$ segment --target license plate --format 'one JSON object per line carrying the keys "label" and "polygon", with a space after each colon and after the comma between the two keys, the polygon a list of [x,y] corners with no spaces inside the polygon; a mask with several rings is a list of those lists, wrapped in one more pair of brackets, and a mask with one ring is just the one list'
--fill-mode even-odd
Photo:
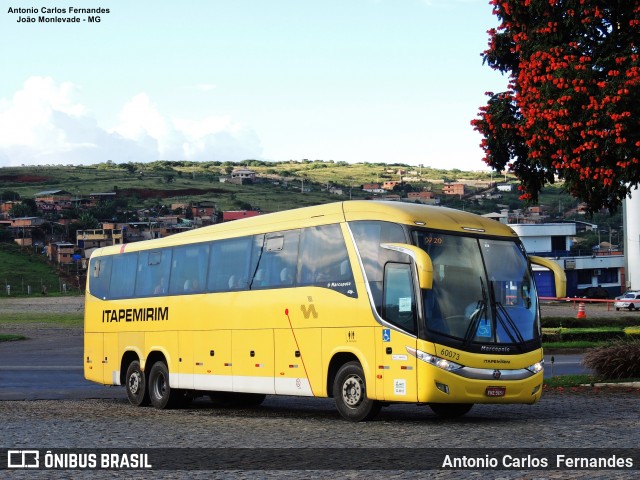
{"label": "license plate", "polygon": [[485,392],[486,396],[491,397],[501,397],[505,395],[506,391],[506,387],[501,387],[494,386],[490,387],[487,387]]}

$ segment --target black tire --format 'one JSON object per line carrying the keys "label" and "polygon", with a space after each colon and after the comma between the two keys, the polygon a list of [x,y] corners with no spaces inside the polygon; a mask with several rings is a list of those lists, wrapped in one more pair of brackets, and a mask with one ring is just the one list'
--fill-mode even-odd
{"label": "black tire", "polygon": [[439,417],[444,418],[454,418],[462,416],[469,412],[473,406],[473,404],[440,403],[429,404],[429,406],[434,413]]}
{"label": "black tire", "polygon": [[167,365],[162,361],[157,361],[151,368],[148,380],[148,391],[150,402],[156,408],[161,409],[174,408],[184,394],[184,392],[171,388],[169,382],[169,373]]}
{"label": "black tire", "polygon": [[632,302],[628,307],[629,311],[633,311],[635,310],[635,306]]}
{"label": "black tire", "polygon": [[127,396],[130,403],[135,406],[144,406],[148,405],[150,400],[147,389],[146,378],[144,372],[141,368],[138,360],[134,360],[128,366],[125,379],[125,384]]}
{"label": "black tire", "polygon": [[218,407],[228,408],[231,407],[256,407],[262,404],[266,398],[265,394],[246,393],[226,392],[219,392],[209,392],[209,396],[214,405]]}
{"label": "black tire", "polygon": [[364,373],[360,364],[354,361],[344,364],[337,373],[333,385],[333,394],[335,403],[338,410],[342,417],[348,420],[357,422],[369,420],[375,417],[379,413],[382,403],[368,398],[365,378]]}

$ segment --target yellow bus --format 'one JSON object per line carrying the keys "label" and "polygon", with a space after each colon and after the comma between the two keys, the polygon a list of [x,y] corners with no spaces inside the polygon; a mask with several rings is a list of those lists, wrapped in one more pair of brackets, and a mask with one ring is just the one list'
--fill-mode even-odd
{"label": "yellow bus", "polygon": [[462,416],[476,403],[535,403],[541,396],[543,380],[540,315],[531,262],[554,269],[557,297],[564,297],[565,275],[554,262],[527,256],[517,236],[508,226],[471,214],[446,208],[394,202],[350,201],[279,212],[198,229],[160,239],[96,249],[90,259],[85,307],[84,346],[84,370],[86,379],[108,385],[124,385],[129,401],[136,407],[150,403],[159,409],[184,405],[195,397],[208,395],[213,401],[230,405],[259,405],[267,395],[333,397],[339,413],[348,420],[359,421],[375,417],[382,405],[400,402],[429,405],[438,416]]}

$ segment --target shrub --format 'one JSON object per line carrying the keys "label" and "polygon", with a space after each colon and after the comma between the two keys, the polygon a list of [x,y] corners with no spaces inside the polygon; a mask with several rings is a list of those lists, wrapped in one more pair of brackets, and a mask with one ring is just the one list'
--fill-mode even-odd
{"label": "shrub", "polygon": [[596,317],[589,317],[586,319],[578,319],[571,317],[541,317],[541,327],[546,328],[562,327],[571,328],[591,328],[615,326],[624,327],[637,326],[639,321],[637,315],[621,315],[616,318]]}
{"label": "shrub", "polygon": [[628,333],[620,327],[601,327],[597,328],[543,328],[542,342],[577,342],[581,341],[594,342],[603,342],[616,340],[625,338]]}
{"label": "shrub", "polygon": [[594,371],[600,376],[613,379],[628,378],[636,378],[640,377],[640,340],[635,339],[630,341],[621,341],[615,342],[607,346],[593,348],[584,355],[583,364]]}

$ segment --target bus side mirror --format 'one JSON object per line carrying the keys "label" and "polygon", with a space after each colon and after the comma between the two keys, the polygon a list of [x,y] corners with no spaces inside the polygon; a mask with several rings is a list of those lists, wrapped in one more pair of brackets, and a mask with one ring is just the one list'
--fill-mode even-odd
{"label": "bus side mirror", "polygon": [[554,275],[556,292],[556,298],[562,298],[566,297],[566,276],[564,270],[555,262],[546,258],[535,256],[528,256],[529,260],[532,264],[538,265],[548,269],[552,271]]}
{"label": "bus side mirror", "polygon": [[380,244],[382,248],[399,252],[411,257],[416,266],[418,277],[419,285],[421,289],[432,289],[433,281],[433,267],[431,259],[425,251],[413,245],[397,243]]}

